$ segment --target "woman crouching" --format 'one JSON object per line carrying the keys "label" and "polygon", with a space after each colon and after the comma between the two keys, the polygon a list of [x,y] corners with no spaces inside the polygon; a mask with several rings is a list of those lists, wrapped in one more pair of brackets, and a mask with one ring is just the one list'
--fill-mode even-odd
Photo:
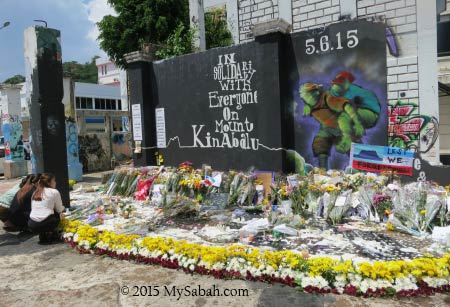
{"label": "woman crouching", "polygon": [[33,232],[39,233],[39,244],[48,244],[57,239],[56,229],[63,215],[64,208],[59,191],[55,189],[56,185],[55,176],[50,173],[43,173],[40,178],[37,184],[36,189],[32,195],[30,219],[29,218],[28,225]]}

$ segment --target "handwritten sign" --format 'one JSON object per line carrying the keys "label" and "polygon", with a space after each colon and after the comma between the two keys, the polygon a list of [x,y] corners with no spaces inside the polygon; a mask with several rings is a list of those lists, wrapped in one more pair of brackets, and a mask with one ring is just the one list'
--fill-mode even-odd
{"label": "handwritten sign", "polygon": [[224,210],[227,204],[229,195],[226,193],[213,193],[208,196],[208,197],[204,202],[201,207],[201,211],[217,211]]}
{"label": "handwritten sign", "polygon": [[353,143],[352,145],[350,157],[350,164],[352,168],[366,171],[375,172],[391,171],[396,173],[399,175],[403,175],[412,176],[413,170],[414,152],[401,148],[381,146]]}
{"label": "handwritten sign", "polygon": [[255,127],[254,123],[242,115],[242,110],[258,104],[258,91],[252,88],[252,79],[256,71],[252,65],[252,61],[236,61],[234,52],[229,54],[219,55],[217,64],[213,68],[213,77],[220,87],[220,90],[215,90],[208,93],[209,109],[220,110],[221,118],[216,119],[213,130],[208,131],[206,125],[200,124],[192,125],[193,133],[193,147],[208,148],[237,148],[247,150],[258,150],[259,146],[259,139],[251,135],[255,133]]}

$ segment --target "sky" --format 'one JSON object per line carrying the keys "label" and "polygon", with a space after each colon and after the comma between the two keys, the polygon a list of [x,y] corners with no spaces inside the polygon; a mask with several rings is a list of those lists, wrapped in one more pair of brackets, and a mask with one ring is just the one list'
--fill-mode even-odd
{"label": "sky", "polygon": [[44,24],[32,20],[40,19],[47,21],[48,27],[60,30],[61,34],[62,62],[75,61],[82,63],[88,62],[96,55],[106,57],[105,52],[100,49],[97,39],[99,33],[96,24],[104,15],[116,15],[113,9],[107,4],[107,0],[0,0],[0,27],[8,20],[10,25],[0,30],[0,83],[17,74],[25,75],[23,43],[24,45],[24,31],[27,27]]}

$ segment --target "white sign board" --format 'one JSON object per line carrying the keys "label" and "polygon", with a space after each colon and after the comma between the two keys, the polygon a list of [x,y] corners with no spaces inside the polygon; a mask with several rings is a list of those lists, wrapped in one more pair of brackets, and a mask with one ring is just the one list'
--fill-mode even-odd
{"label": "white sign board", "polygon": [[164,108],[155,108],[156,125],[157,143],[157,147],[160,148],[166,148],[166,143],[167,145],[166,139],[165,118]]}
{"label": "white sign board", "polygon": [[133,104],[132,107],[132,115],[133,133],[133,137],[134,141],[142,141],[142,131],[141,112],[141,108],[140,104]]}

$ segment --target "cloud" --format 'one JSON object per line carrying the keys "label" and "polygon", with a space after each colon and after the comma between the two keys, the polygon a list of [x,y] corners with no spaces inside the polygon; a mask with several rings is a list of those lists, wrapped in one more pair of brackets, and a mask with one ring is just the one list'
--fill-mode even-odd
{"label": "cloud", "polygon": [[85,8],[88,15],[88,20],[94,24],[88,32],[87,37],[93,41],[96,41],[99,35],[99,30],[96,24],[97,22],[101,21],[104,16],[108,15],[117,16],[117,14],[113,8],[107,3],[107,0],[92,0],[85,4]]}

